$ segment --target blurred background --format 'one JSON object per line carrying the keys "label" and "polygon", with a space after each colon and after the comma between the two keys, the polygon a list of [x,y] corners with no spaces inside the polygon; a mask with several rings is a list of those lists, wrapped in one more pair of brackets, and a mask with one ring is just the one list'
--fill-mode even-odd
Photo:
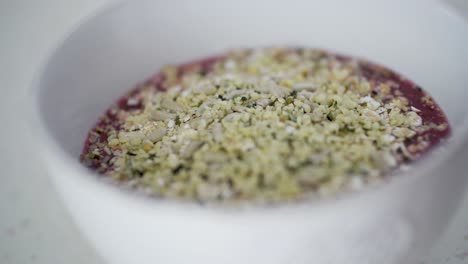
{"label": "blurred background", "polygon": [[[0,182],[0,263],[9,264],[31,263],[104,264],[100,258],[79,233],[57,196],[39,159],[40,153],[31,152],[28,147],[32,143],[34,131],[28,124],[28,92],[30,84],[40,64],[56,45],[80,20],[106,5],[113,0],[44,0],[40,1],[14,0],[1,0],[0,5],[0,79],[2,83],[0,90],[2,100],[0,104],[0,165],[2,166]],[[461,209],[444,236],[436,247],[423,263],[428,264],[468,264],[468,197],[466,197]],[[468,0],[457,0],[450,2],[468,18]],[[458,156],[458,162],[465,162],[468,157],[468,145]]]}

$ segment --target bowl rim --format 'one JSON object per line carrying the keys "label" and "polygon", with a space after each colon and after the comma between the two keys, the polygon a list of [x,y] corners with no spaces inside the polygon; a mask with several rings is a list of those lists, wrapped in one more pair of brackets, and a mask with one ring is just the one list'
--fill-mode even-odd
{"label": "bowl rim", "polygon": [[[159,198],[149,197],[134,190],[127,190],[114,183],[101,179],[98,174],[86,168],[80,163],[78,158],[73,157],[61,147],[60,142],[53,137],[47,127],[41,108],[40,96],[42,89],[42,85],[45,74],[59,52],[79,30],[95,20],[127,5],[137,3],[138,1],[117,0],[107,3],[79,19],[50,49],[41,60],[30,84],[27,101],[27,122],[35,133],[31,133],[33,138],[37,140],[39,148],[45,148],[47,154],[53,155],[53,157],[40,157],[45,164],[46,159],[52,159],[60,161],[65,166],[76,173],[66,174],[70,177],[80,177],[104,192],[112,192],[134,204],[145,204],[147,208],[153,208],[168,207],[174,209],[192,209],[204,211],[219,212],[231,211],[256,214],[266,212],[275,213],[286,210],[295,210],[305,207],[317,209],[334,208],[344,201],[352,203],[360,198],[381,193],[400,184],[407,184],[422,177],[428,172],[437,168],[458,152],[468,141],[468,113],[456,127],[452,127],[452,136],[436,145],[420,159],[411,163],[409,171],[397,171],[395,176],[391,175],[377,184],[367,184],[359,191],[341,191],[328,197],[316,199],[305,199],[292,202],[280,202],[269,205],[257,204],[247,201],[243,203],[237,203],[233,206],[217,203],[207,206],[198,202],[166,198]],[[468,24],[465,20],[451,8],[446,11]],[[45,165],[50,175],[49,165]]]}

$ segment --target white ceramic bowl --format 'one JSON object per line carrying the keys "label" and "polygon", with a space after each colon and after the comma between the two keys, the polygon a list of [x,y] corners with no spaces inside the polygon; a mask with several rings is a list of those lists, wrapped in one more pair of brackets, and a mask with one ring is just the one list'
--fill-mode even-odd
{"label": "white ceramic bowl", "polygon": [[[117,4],[88,19],[74,30],[53,53],[39,75],[34,85],[34,133],[39,134],[40,150],[63,199],[81,229],[104,258],[111,263],[210,263],[237,264],[241,263],[296,264],[378,264],[413,263],[425,254],[448,221],[460,199],[466,182],[465,174],[449,168],[449,160],[467,133],[467,95],[468,25],[440,1],[374,1],[263,1],[259,0],[207,1],[178,0],[174,1],[133,1]],[[117,98],[136,83],[148,77],[164,64],[181,62],[239,47],[269,46],[278,44],[324,48],[371,59],[406,75],[430,92],[446,112],[455,130],[451,142],[416,165],[413,169],[383,185],[371,188],[357,194],[347,194],[335,199],[267,208],[236,209],[232,208],[208,208],[197,205],[147,199],[105,183],[80,165],[78,159],[87,130],[92,127],[98,116]]]}

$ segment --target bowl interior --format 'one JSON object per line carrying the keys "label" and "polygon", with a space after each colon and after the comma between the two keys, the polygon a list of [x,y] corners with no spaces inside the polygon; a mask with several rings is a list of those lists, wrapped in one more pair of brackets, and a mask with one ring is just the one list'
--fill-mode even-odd
{"label": "bowl interior", "polygon": [[148,77],[164,64],[181,62],[221,52],[231,48],[282,45],[317,47],[366,58],[400,72],[420,85],[435,97],[447,114],[454,128],[455,134],[460,133],[468,110],[465,100],[468,96],[468,90],[464,87],[468,82],[468,76],[465,64],[468,60],[468,26],[462,19],[454,15],[439,1],[384,1],[364,0],[357,4],[353,1],[272,1],[248,0],[226,1],[221,5],[216,1],[146,1],[142,0],[118,4],[81,24],[56,50],[46,65],[39,81],[36,94],[40,121],[58,145],[77,161],[87,132],[96,121],[99,115],[115,100],[132,86]]}

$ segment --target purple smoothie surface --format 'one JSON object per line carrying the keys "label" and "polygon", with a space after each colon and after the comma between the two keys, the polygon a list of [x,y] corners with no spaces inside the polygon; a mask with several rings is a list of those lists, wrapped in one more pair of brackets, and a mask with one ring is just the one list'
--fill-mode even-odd
{"label": "purple smoothie surface", "polygon": [[[409,105],[417,109],[419,115],[422,119],[423,125],[431,128],[419,132],[412,139],[405,142],[405,146],[414,158],[411,160],[416,160],[451,135],[451,129],[447,118],[439,105],[434,101],[432,97],[419,86],[401,75],[389,69],[374,63],[363,60],[323,51],[324,56],[333,57],[337,60],[342,61],[346,61],[355,60],[360,70],[360,76],[368,80],[372,88],[372,93],[377,92],[376,89],[380,84],[385,83],[390,87],[392,95],[402,97],[408,101]],[[94,145],[98,145],[100,153],[99,158],[85,161],[85,165],[101,173],[106,173],[111,167],[101,165],[110,161],[114,156],[111,151],[106,151],[105,145],[108,137],[109,127],[119,130],[123,124],[121,120],[126,117],[119,116],[120,110],[126,110],[123,112],[141,111],[144,106],[142,97],[144,89],[152,89],[153,91],[164,92],[168,89],[165,72],[160,71],[144,82],[131,89],[128,93],[124,95],[101,116],[95,126],[90,130],[82,151],[82,161],[85,155],[90,152],[90,147]],[[181,78],[187,73],[195,71],[203,75],[210,72],[215,64],[226,59],[224,55],[220,55],[197,60],[177,66],[177,78]],[[419,144],[422,140],[426,144]]]}

